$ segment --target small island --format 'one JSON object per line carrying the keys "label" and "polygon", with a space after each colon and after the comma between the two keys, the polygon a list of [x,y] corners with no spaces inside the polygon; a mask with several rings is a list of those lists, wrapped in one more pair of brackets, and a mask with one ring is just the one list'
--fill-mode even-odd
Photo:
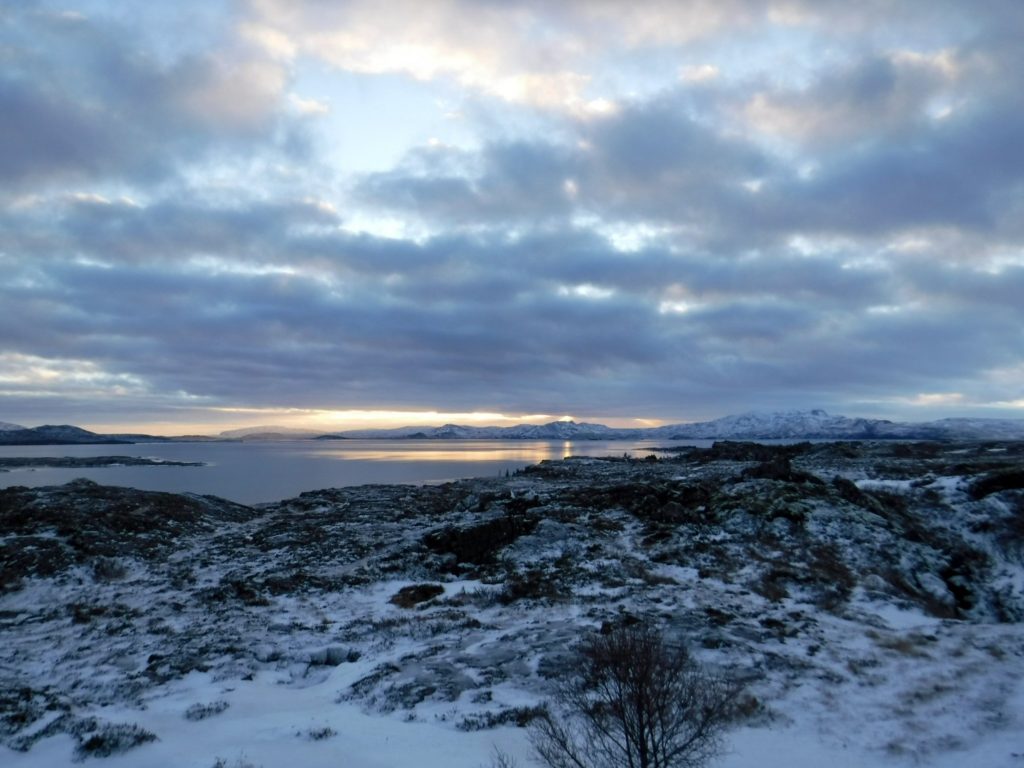
{"label": "small island", "polygon": [[126,456],[98,456],[94,457],[0,457],[0,472],[25,468],[88,468],[126,466],[204,466],[205,462],[192,462],[156,459]]}

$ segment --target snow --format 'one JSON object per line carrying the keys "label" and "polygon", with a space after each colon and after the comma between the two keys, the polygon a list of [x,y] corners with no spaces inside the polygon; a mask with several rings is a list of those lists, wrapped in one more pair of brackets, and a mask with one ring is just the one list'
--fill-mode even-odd
{"label": "snow", "polygon": [[[643,543],[649,531],[635,517],[617,508],[600,513],[606,528],[594,528],[596,513],[556,501],[559,484],[521,477],[458,488],[435,517],[410,513],[448,490],[400,489],[390,495],[379,487],[314,497],[285,510],[295,525],[275,528],[273,514],[206,533],[164,561],[132,561],[120,580],[102,581],[84,566],[26,581],[24,588],[0,595],[0,680],[27,680],[38,690],[61,691],[76,717],[140,726],[158,739],[108,757],[85,760],[107,768],[211,767],[314,768],[481,768],[497,747],[525,767],[532,764],[527,730],[510,726],[468,731],[458,727],[474,715],[539,704],[549,693],[542,670],[556,663],[582,632],[624,616],[658,616],[693,640],[692,652],[703,663],[746,680],[762,711],[730,732],[717,768],[1024,767],[1024,624],[996,623],[981,608],[970,620],[937,618],[908,597],[896,595],[874,569],[860,573],[846,601],[828,609],[809,585],[795,582],[774,601],[750,588],[769,563],[789,564],[802,536],[839,546],[856,566],[855,552],[882,553],[872,568],[901,567],[899,555],[921,571],[918,586],[940,590],[926,547],[886,550],[895,535],[886,518],[850,507],[817,510],[798,533],[787,520],[764,521],[744,509],[672,546]],[[505,604],[499,599],[504,583],[477,574],[453,576],[433,571],[416,545],[427,530],[506,513],[494,492],[494,510],[479,512],[466,501],[506,487],[543,505],[544,521],[502,551],[504,567],[550,569],[563,560],[572,594]],[[973,519],[1008,511],[999,499],[967,503],[959,479],[932,484],[950,514],[927,521],[931,535],[968,530]],[[0,745],[0,764],[7,768],[53,768],[76,765],[76,739],[62,732],[39,740],[24,753]],[[340,579],[328,587],[259,593],[263,601],[201,596],[234,580],[254,589],[268,577],[285,575],[296,567],[296,551],[305,572]],[[444,595],[409,610],[389,602],[401,588],[426,582],[442,584]],[[205,669],[161,676],[160,656],[182,647],[203,657]],[[1024,567],[1008,558],[990,572],[1013,595],[1022,592]],[[913,495],[911,482],[878,478],[859,486]],[[390,663],[396,670],[357,696],[352,687]],[[568,461],[563,468],[590,474],[627,466]],[[358,652],[335,666],[315,660],[331,648]],[[445,685],[452,690],[403,699],[404,687]],[[190,706],[227,703],[203,719],[185,718]],[[695,556],[707,550],[731,567],[711,571]],[[17,735],[40,733],[55,721],[55,711]],[[774,487],[745,480],[732,486],[737,494]],[[663,469],[670,483],[697,474],[669,466]],[[175,587],[170,579],[181,569],[192,578]],[[306,526],[325,535],[298,541]],[[692,544],[687,560],[669,557]]]}
{"label": "snow", "polygon": [[[526,753],[525,734],[520,728],[464,733],[437,722],[405,722],[397,718],[367,715],[354,705],[335,702],[338,689],[351,681],[352,670],[336,671],[323,683],[307,688],[284,687],[270,675],[261,675],[250,681],[233,681],[228,687],[206,675],[192,675],[143,709],[106,708],[96,713],[113,722],[132,722],[161,735],[160,740],[102,760],[104,768],[210,768],[219,757],[230,765],[250,763],[268,768],[339,768],[380,768],[409,765],[425,768],[478,768],[495,745],[508,753]],[[75,765],[73,739],[61,736],[42,741],[28,753],[19,753],[0,747],[0,762],[9,768],[52,768]],[[190,704],[219,700],[229,702],[226,711],[195,723],[184,719],[184,712]],[[334,734],[318,740],[310,735],[329,728]]]}
{"label": "snow", "polygon": [[[102,760],[104,768],[211,768],[219,757],[230,766],[249,764],[266,768],[393,768],[403,766],[422,768],[476,768],[486,766],[495,747],[518,760],[520,766],[530,765],[530,748],[525,730],[507,727],[469,733],[456,730],[436,712],[432,720],[408,722],[399,717],[367,714],[354,705],[336,702],[336,694],[359,670],[339,667],[317,686],[294,688],[282,685],[271,675],[259,675],[250,681],[217,682],[208,675],[193,674],[146,703],[146,709],[104,708],[96,713],[113,722],[132,722],[160,735],[160,740]],[[957,749],[918,756],[863,747],[854,737],[845,738],[816,723],[813,701],[809,712],[793,706],[779,713],[780,722],[766,727],[741,727],[730,734],[726,754],[713,764],[721,768],[847,768],[901,766],[1020,768],[1024,744],[1019,713],[1024,711],[1024,691],[1018,686],[1004,707],[1013,721],[1001,730],[979,734],[977,740]],[[73,739],[62,735],[43,740],[26,754],[0,747],[0,763],[9,768],[52,768],[75,765]],[[192,703],[222,700],[230,704],[224,712],[197,722],[187,721],[183,713]],[[334,735],[317,740],[311,734],[332,730]],[[880,699],[898,693],[895,689],[882,689]],[[945,714],[945,719],[956,719],[955,711]]]}

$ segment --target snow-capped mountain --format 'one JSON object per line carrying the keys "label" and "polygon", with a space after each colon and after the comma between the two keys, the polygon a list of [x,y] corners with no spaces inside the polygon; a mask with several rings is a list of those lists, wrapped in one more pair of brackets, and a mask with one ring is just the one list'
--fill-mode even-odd
{"label": "snow-capped mountain", "polygon": [[613,428],[599,424],[558,421],[540,425],[527,424],[510,427],[477,427],[449,424],[438,427],[409,427],[381,430],[356,430],[324,435],[324,439],[338,438],[405,439],[526,439],[555,440],[676,439],[680,440],[709,439],[756,440],[773,439],[1024,439],[1024,420],[1000,419],[945,419],[931,422],[911,423],[833,415],[819,409],[806,411],[754,412],[729,416],[711,421],[669,425],[653,428],[629,429]]}
{"label": "snow-capped mountain", "polygon": [[316,437],[322,433],[314,430],[276,426],[255,426],[229,430],[220,432],[218,437],[228,439],[272,439],[276,438],[293,439]]}
{"label": "snow-capped mountain", "polygon": [[795,440],[918,439],[945,440],[1024,439],[1024,419],[949,418],[915,423],[832,415],[822,409],[803,411],[755,412],[733,415],[710,421],[667,425],[654,428],[613,428],[602,424],[556,421],[544,424],[524,424],[508,427],[447,424],[440,426],[410,426],[397,428],[350,430],[324,434],[309,430],[269,426],[253,427],[226,431],[214,438],[191,437],[183,438],[156,437],[139,434],[98,434],[70,425],[48,425],[31,428],[0,422],[0,444],[13,445],[48,444],[160,442],[170,440],[225,439],[244,440],[357,439],[544,440]]}
{"label": "snow-capped mountain", "polygon": [[1021,439],[1024,435],[1024,420],[1001,419],[953,418],[948,418],[916,425],[922,430],[933,430],[938,436],[962,439]]}
{"label": "snow-capped mountain", "polygon": [[376,439],[472,439],[480,440],[499,439],[562,440],[615,439],[629,439],[639,431],[614,429],[601,424],[579,423],[568,421],[557,421],[541,425],[525,424],[508,427],[485,426],[480,427],[452,424],[446,424],[439,427],[419,426],[388,429],[353,430],[323,435],[321,439],[355,438]]}
{"label": "snow-capped mountain", "polygon": [[823,410],[817,409],[808,411],[752,412],[700,423],[670,425],[652,430],[657,436],[679,439],[777,439],[868,438],[885,437],[893,425],[891,421],[848,417],[839,415],[832,415]]}

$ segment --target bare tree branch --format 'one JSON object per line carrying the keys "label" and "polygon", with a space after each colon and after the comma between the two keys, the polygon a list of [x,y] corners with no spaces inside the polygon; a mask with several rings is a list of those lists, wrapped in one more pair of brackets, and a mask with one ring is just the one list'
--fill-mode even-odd
{"label": "bare tree branch", "polygon": [[685,648],[670,646],[656,630],[642,626],[633,626],[588,638],[577,648],[578,665],[561,680],[555,700],[561,716],[552,712],[534,722],[532,737],[534,748],[542,763],[552,768],[700,768],[721,752],[723,732],[731,718],[740,688],[706,672],[690,658]]}

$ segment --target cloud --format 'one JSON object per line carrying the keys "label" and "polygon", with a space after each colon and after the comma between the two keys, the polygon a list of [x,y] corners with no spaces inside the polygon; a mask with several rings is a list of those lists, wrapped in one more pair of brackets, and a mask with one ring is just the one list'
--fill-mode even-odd
{"label": "cloud", "polygon": [[563,40],[553,17],[530,5],[505,6],[482,3],[439,2],[428,5],[412,2],[397,2],[386,7],[359,1],[341,4],[285,3],[274,0],[251,0],[242,33],[272,55],[285,60],[302,55],[313,56],[345,71],[367,74],[402,73],[423,81],[449,76],[463,86],[512,102],[550,108],[581,108],[586,100],[583,95],[589,78],[572,67],[574,40]]}
{"label": "cloud", "polygon": [[[951,392],[974,373],[1019,361],[1020,310],[1010,301],[1020,279],[1019,270],[997,275],[953,264],[940,280],[924,261],[849,270],[833,255],[816,258],[781,251],[743,258],[649,247],[627,255],[586,230],[563,230],[516,239],[487,235],[447,235],[416,244],[354,235],[338,228],[336,215],[310,203],[239,203],[229,207],[189,207],[167,202],[136,206],[69,199],[57,221],[53,242],[78,244],[75,253],[29,237],[17,246],[21,258],[0,263],[9,277],[0,295],[6,311],[0,330],[11,354],[46,359],[54,369],[80,359],[103,373],[93,394],[110,393],[130,379],[139,403],[161,411],[169,406],[157,393],[201,394],[209,405],[422,408],[441,402],[449,409],[552,413],[577,410],[626,415],[641,399],[653,413],[681,413],[690,397],[728,409],[738,407],[755,381],[765,400],[792,401],[840,391],[878,396],[896,386],[915,392],[935,391],[935,382],[950,382]],[[693,306],[684,314],[660,312],[662,302],[684,298]],[[987,295],[1006,297],[1006,303],[963,315]],[[898,312],[877,314],[867,308],[886,304],[903,305]],[[115,249],[116,233],[133,248]]]}
{"label": "cloud", "polygon": [[868,235],[926,227],[940,227],[993,233],[1013,223],[1006,221],[1010,201],[1020,196],[1020,179],[1024,169],[1024,152],[1015,138],[1024,127],[1024,112],[1011,105],[992,105],[975,113],[948,120],[902,140],[839,151],[808,178],[791,177],[766,190],[765,224],[809,231],[826,231]]}
{"label": "cloud", "polygon": [[927,122],[947,116],[961,96],[955,87],[961,66],[948,50],[929,55],[906,53],[874,54],[859,59],[837,70],[827,71],[809,87],[795,90],[778,88],[758,92],[746,103],[742,117],[754,130],[794,142],[799,146],[818,151],[841,143],[886,138],[904,138],[913,131],[925,129]]}
{"label": "cloud", "polygon": [[183,171],[183,165],[209,161],[218,153],[239,153],[257,142],[263,151],[295,149],[299,128],[288,125],[281,109],[289,75],[282,66],[253,49],[238,47],[217,52],[184,53],[168,62],[133,44],[135,29],[110,19],[40,13],[29,6],[9,14],[0,30],[6,56],[0,80],[0,110],[6,117],[0,125],[0,177],[8,191],[50,183],[124,181],[150,184]]}
{"label": "cloud", "polygon": [[289,102],[293,110],[302,115],[308,115],[312,116],[325,115],[330,112],[330,106],[325,102],[314,99],[301,97],[294,94],[289,94]]}
{"label": "cloud", "polygon": [[928,106],[947,81],[939,71],[956,57],[939,56],[946,64],[872,57],[838,75],[828,74],[807,89],[776,98],[775,107],[797,149],[780,153],[709,112],[710,119],[698,119],[687,88],[666,91],[650,99],[624,103],[612,116],[569,123],[567,134],[557,141],[541,138],[486,143],[477,153],[441,147],[415,150],[395,169],[364,177],[357,186],[358,199],[368,205],[413,213],[437,227],[509,226],[591,216],[608,223],[620,221],[667,225],[694,244],[753,248],[780,243],[799,235],[837,235],[875,240],[913,231],[942,228],[955,233],[982,232],[1020,242],[1024,153],[1017,138],[1024,129],[1024,110],[1020,96],[999,90],[938,119],[928,114]]}
{"label": "cloud", "polygon": [[576,124],[577,141],[557,143],[542,140],[489,143],[476,155],[460,150],[428,149],[412,152],[402,165],[390,171],[365,176],[357,186],[357,194],[365,204],[414,212],[428,220],[435,219],[446,227],[565,219],[579,213],[590,213],[608,219],[666,221],[677,227],[700,223],[702,229],[750,204],[742,182],[772,172],[773,161],[755,145],[725,136],[688,116],[682,103],[670,96],[624,106],[612,115]]}
{"label": "cloud", "polygon": [[[116,394],[125,409],[173,414],[205,408],[407,409],[686,418],[757,407],[917,402],[938,408],[1019,401],[1024,282],[1024,106],[1016,6],[984,2],[969,25],[955,2],[909,4],[894,17],[889,3],[743,2],[672,4],[447,2],[390,6],[252,1],[199,18],[195,35],[166,36],[158,9],[113,18],[11,11],[3,18],[0,83],[0,306],[0,403],[27,412],[97,408]],[[418,113],[388,109],[413,145],[393,168],[350,176],[337,160],[334,132],[360,110],[358,95],[386,81],[395,99],[417,88],[420,102],[458,110],[460,130],[449,133]],[[402,223],[392,238],[359,231],[386,219]],[[375,132],[359,134],[370,152]]]}

